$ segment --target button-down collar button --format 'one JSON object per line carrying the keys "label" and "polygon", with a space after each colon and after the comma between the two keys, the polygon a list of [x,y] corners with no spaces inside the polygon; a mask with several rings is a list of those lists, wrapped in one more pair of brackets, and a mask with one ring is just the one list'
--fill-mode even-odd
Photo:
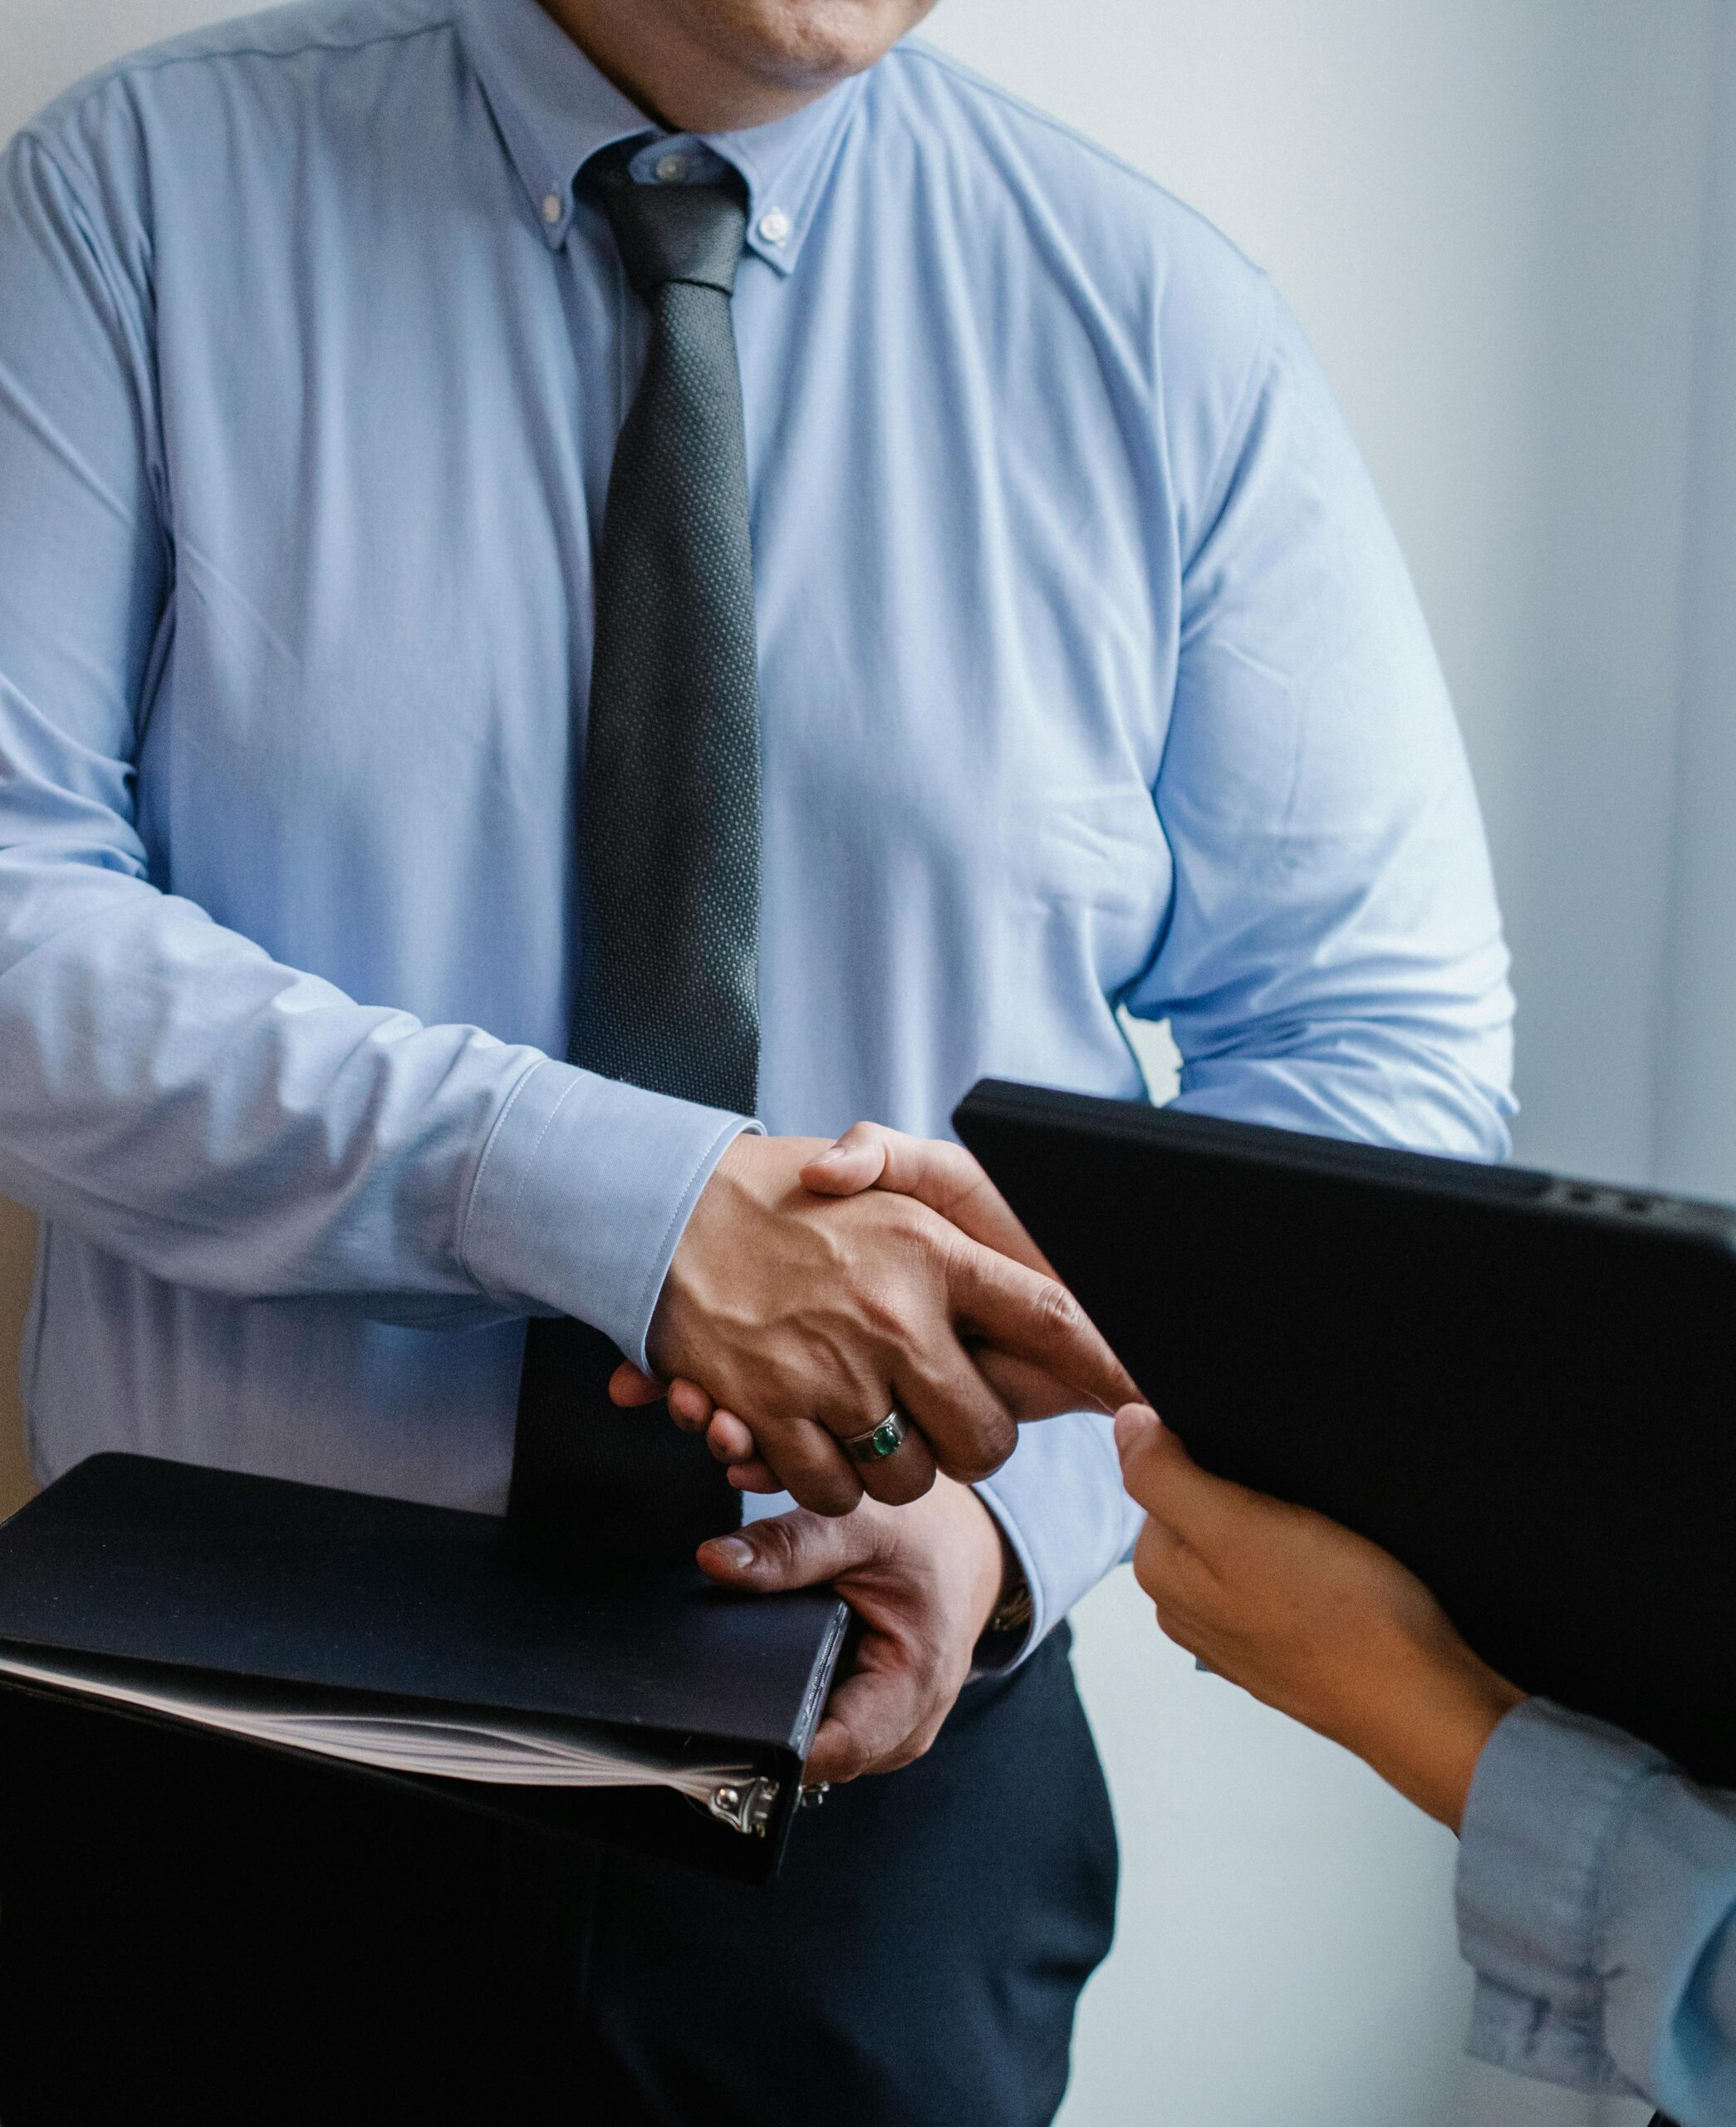
{"label": "button-down collar button", "polygon": [[659,182],[665,184],[680,183],[687,172],[687,158],[679,153],[669,153],[660,157],[655,165],[654,174]]}
{"label": "button-down collar button", "polygon": [[552,227],[561,220],[563,210],[562,200],[557,193],[550,192],[542,200],[542,212],[544,222]]}
{"label": "button-down collar button", "polygon": [[791,233],[791,223],[788,216],[780,209],[772,209],[761,217],[758,224],[758,232],[763,241],[773,245],[780,245],[786,242]]}

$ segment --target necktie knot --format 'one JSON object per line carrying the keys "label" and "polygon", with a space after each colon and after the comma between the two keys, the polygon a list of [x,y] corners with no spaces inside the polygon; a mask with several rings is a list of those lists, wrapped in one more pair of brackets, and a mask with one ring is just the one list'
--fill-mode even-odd
{"label": "necktie knot", "polygon": [[588,164],[584,175],[606,210],[625,269],[636,292],[647,300],[657,288],[675,282],[711,287],[731,297],[746,235],[747,210],[741,181],[732,170],[718,182],[696,184],[635,182],[629,169],[633,143],[627,152],[608,149]]}

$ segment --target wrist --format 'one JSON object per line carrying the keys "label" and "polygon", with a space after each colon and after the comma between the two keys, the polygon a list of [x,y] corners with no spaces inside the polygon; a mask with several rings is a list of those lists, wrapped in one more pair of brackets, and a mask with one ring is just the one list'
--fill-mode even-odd
{"label": "wrist", "polygon": [[944,1525],[939,1533],[944,1555],[958,1560],[966,1569],[966,1614],[973,1641],[982,1637],[1008,1587],[1018,1581],[1018,1567],[993,1515],[970,1487],[943,1476],[937,1478],[931,1491],[916,1507],[890,1508],[889,1512],[900,1516],[926,1510]]}
{"label": "wrist", "polygon": [[1527,1695],[1465,1650],[1464,1658],[1449,1665],[1431,1663],[1407,1678],[1401,1670],[1377,1707],[1377,1719],[1361,1738],[1346,1740],[1373,1768],[1421,1810],[1456,1833],[1461,1823],[1477,1763],[1498,1725]]}
{"label": "wrist", "polygon": [[981,1549],[981,1571],[972,1609],[977,1668],[994,1669],[1007,1665],[1024,1650],[1033,1619],[1032,1597],[1022,1563],[991,1506],[972,1488],[963,1487],[974,1508],[973,1525],[979,1529],[986,1522],[993,1542]]}
{"label": "wrist", "polygon": [[757,1124],[743,1124],[711,1162],[672,1250],[645,1340],[652,1370],[663,1378],[700,1377],[709,1342],[704,1333],[739,1315],[743,1268],[757,1263],[781,1204],[795,1191],[798,1164],[820,1141],[768,1137]]}
{"label": "wrist", "polygon": [[698,1363],[690,1334],[692,1325],[718,1306],[718,1262],[729,1263],[739,1256],[739,1236],[752,1216],[754,1181],[760,1176],[772,1145],[756,1122],[743,1122],[714,1154],[684,1213],[658,1286],[657,1295],[645,1334],[644,1348],[650,1371],[662,1378],[674,1378]]}

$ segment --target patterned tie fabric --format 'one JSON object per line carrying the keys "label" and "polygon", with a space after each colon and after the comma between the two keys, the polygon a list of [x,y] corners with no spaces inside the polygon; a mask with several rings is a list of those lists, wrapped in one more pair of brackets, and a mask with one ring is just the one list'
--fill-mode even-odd
{"label": "patterned tie fabric", "polygon": [[[757,998],[760,865],[759,708],[744,436],[731,301],[747,225],[740,183],[636,184],[630,176],[633,143],[596,157],[583,174],[606,209],[630,282],[650,313],[645,367],[615,449],[596,573],[596,633],[581,811],[581,924],[571,1061],[647,1089],[751,1115],[757,1108],[759,1040]],[[689,1557],[695,1543],[740,1522],[740,1501],[701,1441],[678,1432],[660,1408],[620,1413],[607,1402],[606,1380],[620,1354],[596,1331],[564,1319],[530,1324],[520,1397],[510,1513],[519,1525],[576,1545],[586,1564],[649,1565]]]}

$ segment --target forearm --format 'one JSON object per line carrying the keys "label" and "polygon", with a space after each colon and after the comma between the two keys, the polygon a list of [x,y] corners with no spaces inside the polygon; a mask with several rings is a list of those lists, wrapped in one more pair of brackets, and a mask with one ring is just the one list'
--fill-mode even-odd
{"label": "forearm", "polygon": [[[51,858],[17,823],[22,809],[16,788],[0,795],[0,1187],[165,1280],[243,1298],[353,1294],[370,1313],[425,1320],[542,1310],[579,1314],[639,1350],[664,1267],[696,1190],[738,1122],[618,1087],[463,1025],[424,1025],[409,1014],[362,1005],[320,978],[288,968],[191,906],[119,869]],[[30,793],[38,821],[53,794]]]}

